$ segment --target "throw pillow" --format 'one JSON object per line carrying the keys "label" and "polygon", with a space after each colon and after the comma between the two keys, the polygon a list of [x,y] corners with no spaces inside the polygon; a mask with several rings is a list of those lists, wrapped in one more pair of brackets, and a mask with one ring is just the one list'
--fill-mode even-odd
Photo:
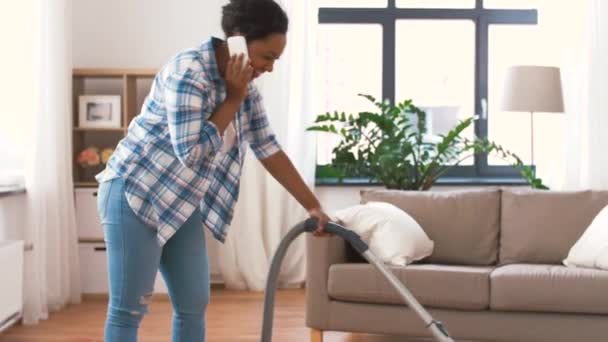
{"label": "throw pillow", "polygon": [[392,204],[381,202],[369,202],[365,204],[357,205],[336,212],[334,216],[341,223],[358,234],[369,246],[371,252],[387,264],[398,266],[404,266],[433,254],[434,242],[430,239],[419,224],[408,214]]}
{"label": "throw pillow", "polygon": [[608,270],[608,206],[605,206],[598,214],[570,250],[568,256],[563,262],[566,266],[592,268]]}

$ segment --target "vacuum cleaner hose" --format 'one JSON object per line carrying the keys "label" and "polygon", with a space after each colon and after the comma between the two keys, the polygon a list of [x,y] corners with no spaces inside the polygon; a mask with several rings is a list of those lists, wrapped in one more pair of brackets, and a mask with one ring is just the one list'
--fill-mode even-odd
{"label": "vacuum cleaner hose", "polygon": [[[312,233],[318,228],[318,220],[310,218],[294,226],[282,240],[277,249],[274,255],[268,275],[266,285],[262,334],[262,342],[271,342],[273,322],[274,304],[278,278],[282,261],[291,243],[301,234],[307,232]],[[358,252],[363,253],[368,250],[368,246],[359,236],[359,235],[334,223],[329,223],[323,228],[326,232],[340,236],[351,244]]]}
{"label": "vacuum cleaner hose", "polygon": [[[324,227],[324,231],[339,236],[349,243],[366,259],[380,271],[397,290],[407,305],[417,313],[431,331],[436,340],[442,342],[453,342],[447,331],[439,321],[434,320],[418,302],[405,286],[384,266],[381,260],[368,250],[368,245],[362,240],[358,234],[341,226],[330,222]],[[318,226],[318,219],[309,218],[293,227],[281,241],[274,255],[268,275],[267,279],[265,297],[262,333],[262,342],[271,342],[272,336],[274,304],[278,278],[282,261],[291,243],[301,234],[307,232],[314,232]]]}

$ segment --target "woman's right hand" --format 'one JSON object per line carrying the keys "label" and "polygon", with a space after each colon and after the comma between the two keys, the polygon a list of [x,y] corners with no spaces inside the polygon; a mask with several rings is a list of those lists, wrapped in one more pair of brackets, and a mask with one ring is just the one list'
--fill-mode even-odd
{"label": "woman's right hand", "polygon": [[237,56],[231,56],[227,64],[225,75],[225,79],[227,86],[227,96],[226,100],[240,104],[244,100],[248,93],[248,86],[253,77],[253,69],[251,65],[246,65],[244,68],[245,58],[244,53]]}

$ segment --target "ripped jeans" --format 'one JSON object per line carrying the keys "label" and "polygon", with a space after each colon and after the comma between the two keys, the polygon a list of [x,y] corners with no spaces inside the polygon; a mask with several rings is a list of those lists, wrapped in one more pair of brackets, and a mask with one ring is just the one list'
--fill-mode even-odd
{"label": "ripped jeans", "polygon": [[124,192],[124,181],[119,178],[100,184],[98,192],[98,211],[102,221],[106,243],[109,279],[109,301],[104,342],[126,342],[137,341],[137,333],[140,322],[147,311],[153,290],[156,275],[159,268],[167,286],[173,307],[172,342],[199,342],[205,340],[205,313],[209,300],[210,287],[207,252],[200,211],[196,210],[183,226],[172,236],[162,248],[157,243],[156,230],[145,224],[135,215],[127,202]]}

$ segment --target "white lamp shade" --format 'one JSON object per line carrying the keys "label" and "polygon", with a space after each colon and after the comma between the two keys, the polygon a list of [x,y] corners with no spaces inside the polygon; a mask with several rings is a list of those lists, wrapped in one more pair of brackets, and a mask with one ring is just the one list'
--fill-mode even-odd
{"label": "white lamp shade", "polygon": [[562,113],[564,109],[561,82],[560,71],[558,67],[535,66],[513,66],[508,68],[506,75],[504,86],[503,96],[500,109],[504,111],[527,112],[549,112]]}

